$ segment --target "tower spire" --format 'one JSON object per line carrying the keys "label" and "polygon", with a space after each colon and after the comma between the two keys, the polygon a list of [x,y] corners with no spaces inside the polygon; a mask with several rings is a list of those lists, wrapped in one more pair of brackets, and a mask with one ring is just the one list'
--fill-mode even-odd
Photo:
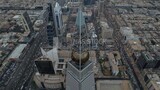
{"label": "tower spire", "polygon": [[75,24],[77,28],[77,32],[74,36],[74,38],[77,42],[78,40],[78,43],[75,43],[73,46],[72,60],[76,62],[77,65],[79,70],[81,70],[83,64],[84,64],[88,61],[89,57],[88,48],[86,44],[87,43],[82,42],[85,40],[87,40],[87,31],[85,27],[86,25],[84,16],[82,10],[82,6],[79,6],[77,15]]}
{"label": "tower spire", "polygon": [[82,7],[79,7],[76,19],[76,25],[80,30],[80,26],[81,27],[85,26],[85,19],[82,11]]}
{"label": "tower spire", "polygon": [[[82,19],[82,14],[80,13],[80,16],[78,17],[80,20],[78,21],[80,26],[79,26],[79,31],[80,31],[80,33],[79,33],[79,39],[80,39],[79,41],[80,41],[79,48],[80,49],[80,55],[79,55],[79,68],[81,70],[81,53],[83,52],[81,50],[82,49],[82,40],[81,37],[83,37],[81,36],[82,34],[81,34],[81,30],[82,29],[81,26],[82,26],[81,18]],[[82,11],[81,11],[82,12]]]}
{"label": "tower spire", "polygon": [[94,86],[95,84],[94,80],[93,65],[92,61],[89,60],[89,57],[88,44],[84,42],[88,39],[87,29],[85,27],[85,19],[83,15],[82,9],[82,5],[81,0],[79,0],[79,1],[81,5],[79,6],[77,15],[75,24],[76,24],[78,30],[74,35],[73,33],[73,37],[77,42],[78,40],[78,43],[74,43],[73,48],[73,50],[71,56],[72,61],[68,62],[67,72],[66,85],[66,90],[95,90]]}

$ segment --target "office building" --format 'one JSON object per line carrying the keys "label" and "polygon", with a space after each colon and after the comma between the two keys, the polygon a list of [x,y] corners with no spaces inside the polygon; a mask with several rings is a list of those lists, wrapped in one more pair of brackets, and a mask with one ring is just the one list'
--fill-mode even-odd
{"label": "office building", "polygon": [[61,7],[58,3],[58,2],[55,3],[54,12],[54,20],[57,37],[58,36],[62,34],[63,23],[62,16],[62,12]]}
{"label": "office building", "polygon": [[78,2],[80,0],[68,0],[68,2]]}
{"label": "office building", "polygon": [[23,12],[25,13],[22,13],[22,20],[23,22],[22,23],[26,32],[30,32],[30,33],[34,32],[33,25],[33,23],[32,23],[30,18],[27,12]]}
{"label": "office building", "polygon": [[47,33],[48,41],[49,45],[53,46],[53,38],[55,34],[54,31],[53,22],[48,22],[47,29]]}
{"label": "office building", "polygon": [[159,56],[152,56],[154,55],[148,52],[142,52],[140,57],[138,58],[137,63],[140,69],[149,68],[158,68],[160,65],[159,66],[160,61],[157,57]]}
{"label": "office building", "polygon": [[51,89],[56,90],[54,89],[58,90],[56,89],[60,90],[58,89],[64,89],[65,85],[64,87],[65,78],[64,73],[65,75],[66,62],[69,62],[66,60],[69,60],[70,56],[70,52],[68,51],[62,50],[58,50],[56,45],[53,49],[49,50],[45,49],[46,48],[42,49],[41,47],[42,56],[40,57],[36,60],[35,59],[35,64],[37,68],[37,71],[34,77],[34,80],[37,86],[42,89]]}
{"label": "office building", "polygon": [[[93,68],[93,62],[91,57],[90,59],[90,54],[88,50],[88,46],[84,44],[81,44],[81,41],[73,45],[73,49],[71,55],[71,61],[69,61],[67,65],[66,80],[66,90],[95,90],[95,84]],[[87,29],[84,27],[85,25],[84,17],[82,12],[80,8],[79,11],[78,11],[76,20],[77,32],[74,37],[74,39],[80,40],[87,39]],[[76,37],[77,36],[79,37]]]}
{"label": "office building", "polygon": [[47,29],[47,36],[48,44],[51,46],[53,46],[53,37],[56,37],[56,32],[54,22],[54,14],[53,16],[54,12],[53,14],[53,8],[54,2],[49,2],[47,8],[46,8],[48,12],[48,16],[47,20],[48,18],[47,22],[48,20],[47,25],[46,31]]}
{"label": "office building", "polygon": [[95,0],[84,0],[83,4],[84,2],[84,5],[90,5],[95,4]]}
{"label": "office building", "polygon": [[48,5],[47,9],[49,13],[48,21],[54,21],[53,14],[53,7],[52,3],[48,3]]}

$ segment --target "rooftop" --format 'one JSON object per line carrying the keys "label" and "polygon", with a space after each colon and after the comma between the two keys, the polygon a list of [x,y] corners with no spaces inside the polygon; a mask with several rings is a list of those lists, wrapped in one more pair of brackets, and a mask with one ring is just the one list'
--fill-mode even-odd
{"label": "rooftop", "polygon": [[137,51],[144,50],[145,50],[145,47],[141,45],[140,41],[138,40],[128,40],[128,44],[130,44],[131,48],[134,50],[139,50]]}
{"label": "rooftop", "polygon": [[105,89],[110,90],[133,90],[133,89],[130,82],[127,80],[98,80],[96,84],[97,86],[97,90],[107,90]]}
{"label": "rooftop", "polygon": [[8,58],[20,58],[18,57],[22,54],[21,53],[26,46],[26,44],[21,44],[19,45],[18,45]]}
{"label": "rooftop", "polygon": [[151,61],[155,60],[151,53],[147,52],[142,52],[142,54],[145,58],[146,60]]}
{"label": "rooftop", "polygon": [[160,90],[160,77],[156,74],[149,74],[147,75],[150,80],[150,82],[152,85],[153,88],[154,86],[154,90]]}
{"label": "rooftop", "polygon": [[[119,69],[117,63],[113,54],[114,53],[107,53],[110,65],[111,65],[112,71],[119,71]],[[116,90],[116,89],[115,88],[115,90]]]}

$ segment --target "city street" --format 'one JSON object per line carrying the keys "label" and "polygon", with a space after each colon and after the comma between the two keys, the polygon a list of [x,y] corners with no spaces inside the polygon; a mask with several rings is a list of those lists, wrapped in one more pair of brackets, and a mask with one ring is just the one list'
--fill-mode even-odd
{"label": "city street", "polygon": [[108,10],[107,6],[105,6],[106,10],[105,9],[104,13],[106,16],[107,22],[110,27],[113,28],[113,33],[114,39],[116,43],[117,44],[115,44],[118,49],[120,52],[123,62],[128,68],[126,73],[127,73],[131,81],[133,86],[135,89],[136,90],[142,90],[140,89],[141,85],[137,79],[136,78],[132,67],[130,63],[130,56],[129,58],[126,52],[125,53],[123,42],[122,44],[121,39],[122,38],[118,37],[119,33],[119,29],[111,15],[112,12],[108,13],[110,12],[107,12],[107,8]]}
{"label": "city street", "polygon": [[34,72],[34,56],[35,54],[38,50],[39,48],[40,50],[39,46],[41,42],[43,39],[44,38],[39,38],[45,33],[39,32],[34,39],[33,43],[30,44],[30,48],[27,51],[24,57],[23,58],[21,64],[20,62],[16,69],[11,76],[11,78],[10,76],[8,82],[6,82],[5,90],[23,90],[23,87],[26,87],[23,85],[27,85],[26,83],[29,78],[31,77]]}

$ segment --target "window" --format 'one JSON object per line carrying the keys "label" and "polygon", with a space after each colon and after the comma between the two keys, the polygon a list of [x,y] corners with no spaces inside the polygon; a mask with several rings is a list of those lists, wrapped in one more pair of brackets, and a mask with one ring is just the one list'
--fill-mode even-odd
{"label": "window", "polygon": [[56,21],[57,24],[58,29],[60,27],[59,23],[59,19],[57,15],[56,18],[57,23]]}
{"label": "window", "polygon": [[59,59],[59,62],[64,62],[64,59]]}
{"label": "window", "polygon": [[46,88],[43,82],[41,82],[42,87],[45,88]]}
{"label": "window", "polygon": [[125,35],[124,39],[126,40],[127,38]]}
{"label": "window", "polygon": [[63,64],[58,64],[58,68],[61,69],[63,68]]}
{"label": "window", "polygon": [[57,73],[62,74],[62,70],[57,70]]}

